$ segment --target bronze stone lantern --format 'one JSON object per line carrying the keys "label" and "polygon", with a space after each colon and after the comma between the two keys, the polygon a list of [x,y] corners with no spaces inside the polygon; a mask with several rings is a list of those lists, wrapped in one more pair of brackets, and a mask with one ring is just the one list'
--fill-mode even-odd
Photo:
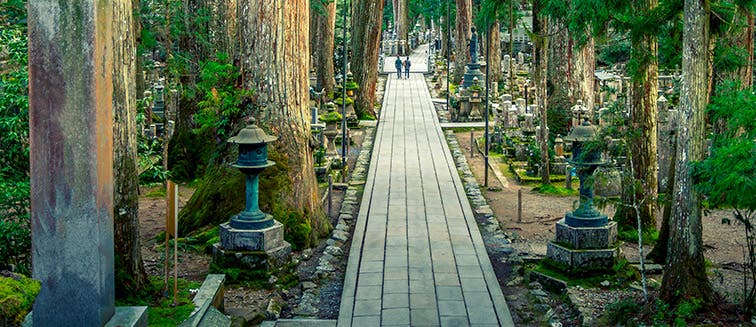
{"label": "bronze stone lantern", "polygon": [[595,138],[598,129],[587,120],[580,125],[575,127],[569,135],[563,139],[573,143],[572,150],[572,158],[571,162],[577,169],[577,175],[580,181],[580,203],[578,209],[566,215],[565,222],[569,225],[575,227],[596,227],[605,226],[608,222],[608,217],[602,214],[593,207],[593,186],[592,173],[601,165],[605,163],[601,161],[601,150],[587,147],[585,143]]}
{"label": "bronze stone lantern", "polygon": [[273,225],[274,221],[271,215],[263,213],[259,208],[259,174],[265,169],[274,165],[275,162],[268,160],[267,148],[267,144],[277,140],[277,137],[266,134],[261,128],[256,125],[254,119],[250,119],[248,126],[243,129],[235,136],[227,141],[239,145],[239,155],[236,163],[232,166],[238,169],[246,175],[246,203],[245,210],[231,218],[230,223],[231,227],[238,229],[261,229],[269,227]]}

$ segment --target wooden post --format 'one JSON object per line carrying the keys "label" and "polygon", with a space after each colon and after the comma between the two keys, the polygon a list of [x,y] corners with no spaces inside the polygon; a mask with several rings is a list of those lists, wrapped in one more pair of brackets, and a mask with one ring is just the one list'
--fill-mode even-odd
{"label": "wooden post", "polygon": [[522,189],[518,189],[518,217],[517,215],[518,222],[522,222]]}
{"label": "wooden post", "polygon": [[471,128],[470,132],[471,146],[471,157],[474,157],[475,149],[475,145],[474,132]]}
{"label": "wooden post", "polygon": [[333,185],[333,177],[332,175],[328,175],[328,213],[329,217],[331,216],[332,212],[332,205]]}

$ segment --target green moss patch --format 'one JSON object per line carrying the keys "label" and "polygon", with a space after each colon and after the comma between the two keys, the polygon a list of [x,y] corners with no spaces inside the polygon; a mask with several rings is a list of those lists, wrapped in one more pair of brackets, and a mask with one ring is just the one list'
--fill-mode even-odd
{"label": "green moss patch", "polygon": [[590,271],[568,267],[560,263],[547,258],[542,260],[533,270],[548,276],[565,281],[570,286],[580,286],[586,288],[599,287],[601,282],[609,281],[613,287],[626,287],[632,282],[640,279],[639,271],[631,265],[624,259],[620,259],[610,270],[602,271]]}
{"label": "green moss patch", "polygon": [[576,196],[579,194],[578,190],[565,188],[551,184],[542,184],[532,189],[532,190],[541,194],[548,195],[563,197],[572,196]]}
{"label": "green moss patch", "polygon": [[0,277],[0,321],[6,320],[12,325],[19,324],[23,321],[26,315],[32,308],[33,302],[40,290],[41,286],[39,282],[21,275],[15,275],[14,278],[10,277]]}

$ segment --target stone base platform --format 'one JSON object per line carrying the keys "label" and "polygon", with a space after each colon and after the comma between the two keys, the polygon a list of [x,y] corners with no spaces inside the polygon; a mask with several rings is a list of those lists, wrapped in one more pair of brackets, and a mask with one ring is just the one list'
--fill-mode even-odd
{"label": "stone base platform", "polygon": [[275,220],[273,226],[260,229],[249,230],[245,229],[237,229],[232,227],[229,222],[224,223],[219,226],[220,245],[223,249],[239,251],[269,251],[273,249],[281,247],[285,243],[284,238],[283,225],[279,222]]}
{"label": "stone base platform", "polygon": [[574,249],[606,249],[614,245],[617,239],[617,223],[611,220],[607,225],[599,227],[575,227],[568,225],[564,218],[556,223],[556,243],[563,244],[569,244]]}
{"label": "stone base platform", "polygon": [[621,250],[618,245],[610,248],[600,249],[570,249],[554,242],[550,242],[547,246],[547,258],[569,267],[568,269],[574,272],[583,271],[603,271],[611,269],[621,254]]}
{"label": "stone base platform", "polygon": [[283,245],[276,248],[265,251],[242,251],[228,250],[221,247],[221,243],[215,243],[213,246],[213,263],[221,267],[228,268],[237,268],[253,270],[263,270],[270,271],[286,264],[290,261],[291,246],[288,242],[282,241]]}

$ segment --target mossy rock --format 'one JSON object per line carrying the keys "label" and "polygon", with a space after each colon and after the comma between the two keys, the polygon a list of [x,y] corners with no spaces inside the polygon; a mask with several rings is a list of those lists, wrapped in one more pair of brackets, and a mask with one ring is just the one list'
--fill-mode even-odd
{"label": "mossy rock", "polygon": [[4,320],[11,323],[11,325],[20,325],[29,311],[31,311],[33,302],[40,290],[41,286],[39,282],[21,275],[14,274],[13,277],[0,277],[0,321]]}

